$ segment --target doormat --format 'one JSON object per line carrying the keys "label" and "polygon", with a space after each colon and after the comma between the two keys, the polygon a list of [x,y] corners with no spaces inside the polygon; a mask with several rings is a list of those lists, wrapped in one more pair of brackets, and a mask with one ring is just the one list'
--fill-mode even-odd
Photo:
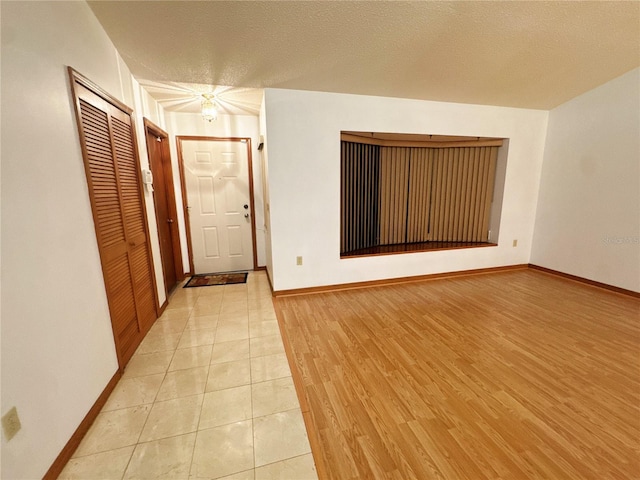
{"label": "doormat", "polygon": [[200,274],[192,276],[190,280],[185,284],[183,288],[201,287],[208,286],[218,285],[239,284],[246,283],[248,272],[233,272],[231,273],[222,273]]}

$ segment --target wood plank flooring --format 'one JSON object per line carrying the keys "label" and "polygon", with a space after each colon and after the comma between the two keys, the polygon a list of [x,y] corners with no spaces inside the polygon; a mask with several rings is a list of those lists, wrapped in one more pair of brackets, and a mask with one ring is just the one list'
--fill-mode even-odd
{"label": "wood plank flooring", "polygon": [[599,479],[640,479],[640,300],[531,270],[524,270],[363,289],[276,298],[276,309],[301,398],[320,478],[337,479]]}

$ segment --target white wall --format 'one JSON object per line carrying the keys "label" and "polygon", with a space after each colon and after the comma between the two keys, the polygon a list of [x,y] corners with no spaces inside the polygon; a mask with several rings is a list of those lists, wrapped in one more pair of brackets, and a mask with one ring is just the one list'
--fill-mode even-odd
{"label": "white wall", "polygon": [[178,214],[178,219],[181,247],[185,273],[189,271],[189,266],[183,203],[182,198],[176,136],[244,137],[251,137],[254,196],[254,211],[256,227],[257,266],[265,266],[266,262],[265,245],[265,228],[261,164],[261,154],[257,149],[259,142],[259,123],[258,116],[242,115],[219,115],[217,120],[211,122],[205,121],[201,114],[172,112],[166,111],[165,120],[170,139],[171,156]]}
{"label": "white wall", "polygon": [[[127,69],[127,74],[128,83],[132,89],[134,121],[140,161],[140,169],[145,170],[150,170],[150,165],[146,143],[146,134],[144,126],[144,117],[164,129],[164,110],[136,80],[132,78]],[[162,261],[155,209],[155,203],[153,193],[145,184],[144,193],[149,230],[150,242],[159,304],[163,305],[166,299]],[[126,69],[126,64],[120,68]]]}
{"label": "white wall", "polygon": [[268,155],[268,139],[266,121],[266,109],[264,96],[263,95],[259,118],[259,124],[261,140],[264,142],[262,151],[260,152],[261,158],[262,171],[264,213],[265,235],[265,257],[266,269],[270,279],[273,273],[273,265],[271,251],[272,251],[270,231],[270,203],[269,180]]}
{"label": "white wall", "polygon": [[[529,259],[546,131],[548,112],[543,111],[315,92],[267,89],[265,93],[266,117],[269,145],[269,174],[271,229],[269,233],[272,247],[274,289],[280,290],[528,263]],[[339,257],[340,229],[340,130],[485,136],[509,138],[509,149],[498,247],[442,251],[343,259]],[[296,266],[296,258],[303,255],[303,266]],[[512,247],[512,239],[518,239],[518,247]]]}
{"label": "white wall", "polygon": [[640,292],[640,69],[636,69],[550,111],[531,263],[614,286]]}
{"label": "white wall", "polygon": [[2,299],[1,351],[2,381],[1,414],[16,405],[23,428],[9,443],[2,437],[2,479],[41,479],[117,369],[113,337],[66,66],[70,65],[128,105],[133,106],[133,87],[128,70],[85,2],[0,2],[1,13],[2,111],[1,153],[2,157],[1,215]]}

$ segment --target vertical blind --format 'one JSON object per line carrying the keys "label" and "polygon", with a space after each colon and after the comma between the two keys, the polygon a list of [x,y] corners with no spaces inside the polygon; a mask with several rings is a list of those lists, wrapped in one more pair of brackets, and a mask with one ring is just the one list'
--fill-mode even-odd
{"label": "vertical blind", "polygon": [[362,144],[351,142],[342,142],[341,149],[341,210],[341,252],[361,249],[377,245],[379,225],[379,213],[378,194],[380,171],[380,146]]}
{"label": "vertical blind", "polygon": [[488,242],[488,228],[498,150],[498,146],[456,147],[435,148],[431,147],[388,147],[343,141],[341,163],[342,171],[341,194],[341,254],[374,246],[426,242]]}

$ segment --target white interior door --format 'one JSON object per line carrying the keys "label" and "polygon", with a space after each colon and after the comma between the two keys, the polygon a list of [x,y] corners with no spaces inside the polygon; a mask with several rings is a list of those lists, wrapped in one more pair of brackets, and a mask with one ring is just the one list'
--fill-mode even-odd
{"label": "white interior door", "polygon": [[253,268],[252,230],[247,143],[240,141],[226,141],[208,140],[204,141],[182,140],[182,155],[184,166],[187,202],[188,220],[192,243],[192,254],[195,273],[207,273],[249,270]]}

